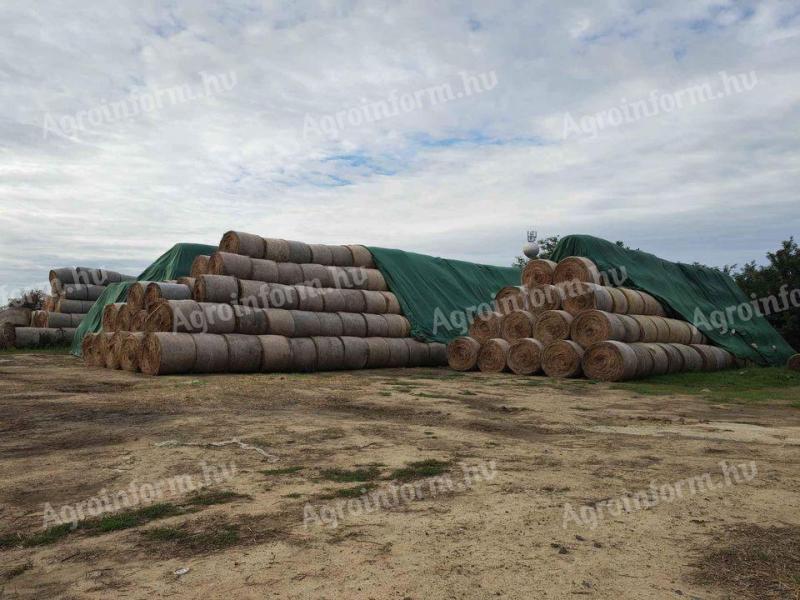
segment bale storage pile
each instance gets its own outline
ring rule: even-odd
[[[195,259],[190,277],[168,282],[137,282],[130,287],[126,302],[105,306],[101,332],[84,341],[83,352],[87,365],[142,371],[147,374],[293,372],[390,367],[440,366],[448,363],[444,344],[420,342],[410,337],[411,326],[374,262],[371,253],[364,246],[331,246],[268,238],[240,232],[226,232],[215,254]]]
[[[646,377],[650,375],[702,370],[709,371],[734,367],[737,361],[729,352],[709,344],[705,336],[693,325],[681,319],[667,317],[667,312],[658,300],[646,292],[607,284],[593,261],[583,257],[568,257],[558,263],[541,259],[529,261],[522,272],[522,285],[502,288],[494,298],[494,311],[477,315],[470,324],[468,336],[455,339],[448,345],[447,354],[451,368],[461,371],[478,369],[487,372],[509,371],[522,375],[543,374],[553,377],[586,377],[606,381],[618,381]]]

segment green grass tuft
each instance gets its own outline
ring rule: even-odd
[[[208,506],[227,503],[242,499],[250,499],[250,496],[240,494],[230,491],[211,491],[203,493],[198,493],[188,498],[185,504],[192,506]]]
[[[283,468],[262,470],[261,473],[268,476],[275,476],[293,474],[303,470],[305,468],[301,466],[292,466]]]
[[[396,470],[388,477],[391,479],[396,479],[404,481],[436,476],[446,472],[450,466],[450,462],[445,462],[434,459],[423,460],[409,463],[404,467]]]
[[[351,470],[341,469],[327,469],[320,471],[320,476],[324,479],[339,482],[364,482],[373,480],[379,477],[380,473],[377,467],[370,467],[366,468],[360,468]]]

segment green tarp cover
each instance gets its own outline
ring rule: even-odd
[[[504,286],[520,284],[521,273],[519,269],[508,267],[500,267],[447,259],[393,249],[369,247],[377,266],[386,280],[389,288],[397,297],[404,313],[411,323],[413,337],[429,341],[447,342],[454,337],[465,334],[472,316],[482,310],[487,311],[495,293]]]
[[[646,252],[626,249],[608,241],[587,235],[570,235],[560,240],[550,259],[557,261],[570,256],[582,256],[590,259],[614,282],[624,286],[642,290],[654,296],[673,313],[694,324],[715,344],[741,358],[750,359],[761,365],[785,365],[793,350],[765,318],[754,313],[751,301],[730,276],[712,268],[666,261]],[[627,274],[627,280],[621,284],[618,275]]]
[[[179,277],[189,276],[192,263],[198,255],[209,255],[217,250],[217,247],[203,244],[179,243],[166,252],[140,274],[135,280],[140,281],[162,281],[175,279]],[[86,333],[100,331],[102,326],[102,317],[105,306],[112,303],[125,301],[128,290],[133,282],[123,282],[109,285],[80,324],[76,331],[71,349],[71,353],[77,356],[81,356],[81,344]]]

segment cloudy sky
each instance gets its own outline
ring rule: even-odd
[[[576,1],[310,2],[142,2],[88,3],[9,1],[0,8],[0,302],[20,288],[43,283],[52,266],[103,266],[135,275],[177,241],[215,244],[228,228],[311,242],[371,244],[496,264],[509,264],[520,251],[526,228],[534,225],[542,235],[584,233],[620,240],[670,259],[720,265],[758,259],[790,235],[800,234],[800,5],[795,1],[717,2]]]

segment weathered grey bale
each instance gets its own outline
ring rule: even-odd
[[[196,348],[192,334],[181,333],[157,332],[146,334],[141,345],[139,361],[139,367],[143,373],[150,375],[161,375],[183,373],[190,373],[195,364]]]
[[[287,240],[287,242],[289,249],[289,262],[291,263],[302,264],[311,263],[312,256],[311,249],[308,244],[299,241]]]
[[[287,310],[294,310],[299,309],[300,303],[296,287],[273,283],[269,284],[268,305],[271,308],[281,308]]]
[[[254,308],[267,308],[271,305],[270,300],[270,294],[272,291],[272,284],[259,281],[249,280],[238,280],[238,301],[241,305]]]
[[[251,275],[247,278],[257,281],[272,283],[279,283],[279,276],[278,263],[272,260],[264,259],[250,259],[252,268]]]
[[[360,293],[364,296],[365,306],[365,313],[382,314],[387,313],[387,301],[381,292],[377,291],[361,290]]]
[[[347,245],[353,257],[353,265],[357,267],[361,267],[374,268],[375,264],[371,252],[366,247],[359,245]]]
[[[292,262],[286,263],[277,263],[278,275],[278,283],[286,285],[292,285],[301,284],[304,280],[303,273],[300,265]]]
[[[316,347],[317,359],[317,370],[324,371],[340,370],[344,367],[345,359],[345,353],[343,343],[339,337],[326,337],[316,336],[311,339]]]
[[[264,238],[265,244],[265,253],[264,258],[277,262],[289,262],[289,258],[290,254],[289,249],[289,245],[287,241],[282,239],[268,238]]]
[[[383,338],[365,338],[366,341],[369,347],[369,355],[367,364],[367,368],[381,368],[389,366],[391,360],[389,344],[387,339]]]
[[[120,368],[125,371],[134,372],[139,371],[139,358],[141,354],[141,347],[145,334],[140,332],[130,333],[125,337],[120,346],[119,353],[119,358]]]
[[[341,336],[341,340],[344,350],[344,359],[342,369],[355,370],[366,369],[369,358],[369,345],[366,339],[362,338],[346,336]]]
[[[75,332],[74,328],[45,328],[15,327],[11,322],[0,325],[1,330],[0,335],[0,347],[23,348],[39,348],[64,345],[71,343],[74,337]]]
[[[265,255],[265,243],[264,239],[257,235],[233,231],[228,231],[223,236],[219,246],[220,251],[243,255],[255,258],[263,258]]]
[[[133,280],[135,277],[104,269],[81,267],[75,267],[73,268],[64,268],[54,269],[49,272],[49,280],[54,291],[60,290],[65,286],[69,284],[83,284],[105,286],[114,283]]]
[[[656,343],[646,343],[631,344],[633,348],[640,346],[646,348],[649,352],[653,361],[652,371],[648,374],[655,375],[662,375],[669,372],[669,357],[661,346]]]
[[[292,350],[288,338],[282,336],[272,335],[259,335],[258,338],[262,347],[262,359],[261,372],[280,372],[292,370]]]
[[[448,364],[447,347],[444,343],[433,342],[429,344],[429,366],[444,366]]]
[[[344,333],[344,328],[341,317],[335,313],[329,313],[321,312],[316,314],[320,322],[319,335],[328,337],[335,336],[342,336]]]
[[[409,353],[408,367],[417,367],[428,366],[430,359],[430,352],[428,344],[423,343],[411,338],[402,338],[408,347]]]
[[[318,288],[307,286],[295,286],[295,288],[299,302],[299,310],[320,312],[324,310],[324,302],[323,295],[320,289]]]
[[[384,315],[367,314],[363,314],[367,327],[367,337],[382,337],[384,338],[389,337],[389,324]]]
[[[281,309],[268,309],[263,311],[266,318],[266,334],[271,335],[282,335],[286,337],[295,337],[295,323],[292,311]]]
[[[309,245],[311,252],[311,263],[316,263],[314,264],[329,266],[334,264],[332,251],[330,246],[319,244],[311,244]]]
[[[208,274],[208,263],[210,259],[210,256],[202,255],[197,255],[193,261],[190,270],[190,277],[195,279],[202,275]]]
[[[294,325],[294,337],[309,337],[318,335],[320,328],[320,322],[316,312],[297,310],[299,311],[291,311],[291,313]]]
[[[193,298],[193,288],[181,283],[173,282],[152,282],[147,285],[144,296],[144,306],[139,308],[147,309],[159,300],[184,300]]]
[[[203,334],[192,334],[193,339],[196,347],[196,359],[192,369],[193,373],[217,373],[229,371],[229,362],[228,345],[224,337],[221,335],[202,333]]]
[[[235,322],[235,329],[236,333],[256,336],[261,335],[266,335],[268,332],[267,319],[267,309],[248,307],[250,306],[234,305],[233,311]]]
[[[0,323],[9,323],[18,326],[28,326],[32,321],[32,312],[30,309],[22,307],[12,307],[0,310]]]
[[[86,315],[80,314],[56,313],[44,311],[33,311],[30,322],[31,326],[42,328],[77,328],[83,320]]]
[[[684,370],[684,359],[682,354],[674,345],[667,343],[658,343],[657,345],[663,349],[667,355],[668,359],[668,373],[678,373]]]
[[[192,277],[180,277],[176,279],[176,283],[187,286],[193,291],[196,279]]]
[[[228,348],[228,371],[236,373],[253,373],[261,371],[262,359],[262,345],[259,336],[238,334],[224,334],[223,337],[227,344]]]
[[[89,312],[94,304],[94,301],[71,300],[63,298],[59,298],[57,301],[57,308],[56,312],[75,314],[85,314]]]
[[[70,284],[65,286],[60,293],[60,295],[65,298],[75,300],[80,300],[95,301],[105,292],[106,286],[95,285],[91,284]]]
[[[367,324],[363,314],[359,313],[339,312],[337,314],[340,318],[343,328],[343,335],[349,337],[367,337]]]
[[[303,264],[305,265],[300,265],[303,276],[303,280],[304,284],[310,287],[321,288],[329,288],[334,287],[334,279],[330,271],[327,267],[317,264]]]
[[[194,291],[194,300],[198,302],[233,303],[238,303],[239,293],[237,279],[232,277],[216,275],[201,275],[196,279]]]
[[[252,279],[253,265],[253,259],[247,256],[225,252],[215,252],[210,257],[208,264],[208,274],[232,276],[242,279]]]
[[[103,310],[102,318],[101,322],[103,330],[107,332],[114,332],[116,329],[116,320],[118,311],[125,303],[113,303],[105,306]]]
[[[392,314],[380,315],[386,320],[388,329],[386,337],[406,337],[410,336],[411,330],[410,322],[404,316]]]
[[[329,246],[332,256],[332,265],[337,266],[353,266],[353,255],[348,247],[339,245],[335,245],[333,246]]]
[[[344,297],[346,306],[345,311],[352,313],[364,313],[366,310],[366,302],[363,294],[358,290],[340,290]]]
[[[655,361],[654,356],[648,348],[643,344],[638,343],[628,344],[637,356],[637,370],[635,376],[637,378],[646,377],[652,375],[655,368]]]
[[[323,303],[324,312],[343,312],[347,309],[345,298],[341,290],[329,288],[322,291]]]
[[[198,333],[207,331],[207,325],[204,312],[200,303],[193,300],[160,300],[150,307],[144,326],[145,331],[152,333],[157,332],[192,333]]]
[[[227,304],[211,303],[201,303],[200,305],[206,324],[206,332],[212,334],[233,334],[236,330],[236,320],[233,306]]]
[[[387,307],[387,312],[391,314],[402,314],[402,309],[398,300],[395,294],[387,291],[380,292],[384,297],[386,301]]]
[[[403,338],[384,338],[389,347],[389,362],[387,366],[391,368],[404,368],[408,366],[410,361],[410,352],[408,346]]]
[[[311,372],[317,370],[317,355],[316,346],[310,337],[298,337],[294,338],[287,338],[291,349],[291,358],[292,356],[291,370],[299,372]]]

